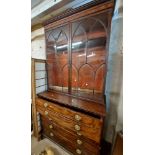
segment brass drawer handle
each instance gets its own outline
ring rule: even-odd
[[[76,153],[78,154],[82,154],[82,151],[80,149],[76,149]]]
[[[79,131],[80,130],[80,126],[79,125],[75,125],[75,130]]]
[[[48,105],[48,103],[44,103],[44,107],[47,107]]]
[[[50,136],[52,136],[53,138],[54,135],[51,131]]]
[[[45,111],[45,115],[48,115],[48,113],[49,112]]]
[[[83,142],[81,140],[77,139],[77,144],[81,145]]]
[[[53,125],[49,125],[49,128],[52,129],[53,127]]]
[[[81,119],[81,116],[80,116],[76,114],[75,116],[75,120],[78,121],[82,120]]]

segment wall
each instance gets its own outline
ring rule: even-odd
[[[45,60],[46,59],[45,48],[45,41],[44,28],[41,28],[36,30],[31,33],[31,42],[32,40],[31,46],[32,50],[31,51],[31,57],[37,59],[41,59]],[[46,77],[47,77],[45,69],[45,64],[41,63],[37,63],[35,64],[36,68],[35,67],[36,71],[36,75],[35,73],[36,79],[42,78],[46,78],[44,79],[36,80],[36,93],[38,93],[43,91],[47,89],[47,85],[46,87],[47,82]],[[42,71],[37,71],[40,70]]]
[[[44,28],[39,28],[41,29],[38,29],[34,31],[32,31],[31,36],[31,56],[32,58],[41,59],[46,59],[45,50],[45,39],[44,32]]]
[[[41,28],[31,32],[31,57],[37,59],[41,59],[45,60],[46,59],[45,48],[45,43],[44,28]],[[47,90],[47,81],[46,77],[47,77],[45,69],[45,65],[46,64],[37,62],[36,64],[35,62],[35,79],[39,79],[37,80],[36,81],[36,94],[37,94],[46,90]],[[41,130],[40,121],[40,116],[38,112],[37,114],[38,124],[38,128],[39,132]]]

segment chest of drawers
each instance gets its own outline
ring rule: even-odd
[[[46,93],[43,93],[36,98],[36,106],[37,110],[40,114],[41,118],[41,135],[50,139],[54,141],[59,144],[72,153],[76,155],[80,154],[85,155],[100,155],[101,143],[103,129],[105,111],[100,117],[100,115],[96,115],[90,111],[80,110],[81,107],[73,106],[73,102],[71,108],[70,106],[69,101],[67,106],[65,102],[68,97],[69,100],[70,96],[65,98],[63,103],[56,102],[59,98],[60,100],[61,96],[60,94],[58,98],[53,92],[52,96],[55,96],[55,100],[51,98],[47,94],[51,94],[50,92]],[[77,99],[73,101],[76,102],[81,102],[81,105],[85,103],[87,101],[83,101],[79,99]],[[100,109],[104,110],[104,106],[100,104]],[[90,103],[90,105],[94,105],[94,103]]]

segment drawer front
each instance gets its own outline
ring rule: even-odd
[[[64,147],[66,149],[71,152],[75,155],[80,155],[78,154],[83,155],[99,155],[99,153],[95,153],[88,150],[89,149],[84,149],[74,145],[75,144],[66,137],[65,136],[65,135],[58,132],[55,132],[50,130],[46,128],[44,128],[43,131],[43,135],[44,135],[53,140],[57,143]]]
[[[97,154],[99,153],[100,148],[98,144],[97,143],[93,143],[91,140],[83,138],[83,136],[79,136],[68,130],[59,126],[52,121],[49,121],[49,119],[41,116],[42,128],[50,131],[55,134],[55,133],[58,134],[62,135],[69,140],[72,140],[72,144],[73,144],[75,148],[78,148],[82,150],[89,150],[87,151],[91,152],[96,155]]]
[[[85,136],[93,140],[98,143],[100,143],[101,132],[103,121],[102,123],[102,119],[98,119],[90,116],[88,116],[82,113],[71,110],[67,108],[65,108],[42,99],[37,98],[36,101],[37,107],[37,111],[41,113],[41,114],[49,117],[58,124],[64,127],[68,128]]]

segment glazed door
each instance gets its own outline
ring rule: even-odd
[[[55,90],[67,93],[78,96],[80,96],[97,100],[103,98],[105,78],[106,76],[106,57],[107,53],[106,49],[107,45],[107,36],[111,18],[111,14],[112,10],[106,10],[105,12],[99,13],[95,15],[90,15],[79,20],[73,22],[69,22],[67,25],[61,26],[57,28],[46,31],[46,40],[47,58],[48,80],[48,85],[49,89]]]
[[[108,24],[109,19],[108,19],[110,12],[107,11],[98,15],[97,15],[82,19],[72,23],[72,52],[71,50],[72,58],[72,80],[71,84],[72,88],[72,94],[73,94],[90,98],[102,98],[103,96],[104,85],[105,77],[105,73],[106,65],[105,67],[106,59],[106,53],[107,33],[107,29],[109,22]]]
[[[69,26],[67,25],[57,28],[53,29],[46,32],[46,48],[47,60],[48,78],[48,85],[49,89],[55,90],[63,92],[68,92],[68,80],[69,58],[68,60],[69,52],[69,48],[68,44],[69,40]]]

